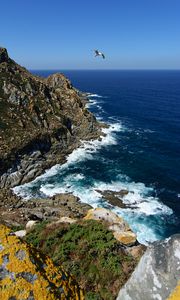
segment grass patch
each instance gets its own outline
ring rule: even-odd
[[[36,226],[26,237],[26,241],[33,244],[36,247],[40,249],[51,257],[55,263],[63,265],[65,269],[75,276],[76,279],[81,286],[86,292],[86,300],[96,300],[103,299],[112,300],[116,298],[119,290],[126,281],[134,268],[135,262],[131,256],[127,255],[113,236],[112,232],[108,230],[105,224],[93,220],[89,220],[69,225],[68,224],[48,225],[46,223],[42,223]]]

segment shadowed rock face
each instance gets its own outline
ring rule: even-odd
[[[9,58],[6,48],[0,48],[0,188],[10,187],[30,181],[43,172],[43,170],[57,163],[62,163],[66,155],[73,151],[79,144],[81,139],[92,139],[98,137],[100,127],[95,118],[85,107],[86,99],[82,93],[74,89],[70,81],[62,74],[54,74],[46,78],[42,78],[35,76]]]
[[[0,48],[0,63],[4,62],[8,62],[9,58],[7,51],[5,48]]]
[[[75,299],[80,300],[85,298],[82,290],[81,290],[73,277],[68,274],[60,267],[54,265],[50,258],[40,253],[40,252],[24,242],[11,233],[10,229],[0,224],[0,295],[0,299],[6,300],[13,299],[35,300],[38,299],[47,300],[54,299]]]
[[[133,273],[131,277],[125,285],[120,291],[117,300],[154,300],[180,299],[180,291],[179,287],[180,273],[180,234],[177,234],[163,241],[159,241],[152,244],[145,253],[141,259],[138,265]]]

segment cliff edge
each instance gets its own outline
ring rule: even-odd
[[[86,101],[86,97],[72,86],[71,82],[62,74],[57,73],[52,75],[47,78],[42,78],[33,75],[10,58],[5,48],[0,48],[0,188],[7,188],[27,182],[33,179],[42,173],[44,169],[48,168],[54,164],[64,162],[65,156],[71,152],[80,144],[80,140],[93,139],[98,137],[100,126],[93,115],[85,107]]]

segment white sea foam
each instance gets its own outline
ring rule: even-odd
[[[39,184],[38,190],[46,196],[52,196],[59,193],[72,193],[81,199],[81,201],[89,204],[94,207],[103,206],[111,209],[118,214],[125,218],[137,235],[139,242],[145,244],[152,242],[160,238],[156,232],[155,234],[154,228],[156,224],[152,223],[151,226],[151,216],[157,217],[158,223],[164,215],[170,215],[173,211],[165,205],[159,202],[158,198],[152,197],[151,194],[154,188],[147,187],[142,183],[136,183],[131,181],[127,176],[121,175],[117,176],[115,181],[108,183],[99,180],[93,181],[89,184],[85,174],[75,172],[71,174],[65,173],[63,168],[59,168],[58,173],[60,177],[59,179],[53,181],[53,184],[47,182],[49,178],[45,180],[41,177],[38,183],[37,178],[35,183],[32,182],[16,188],[14,189],[19,189],[19,193],[22,196],[26,196],[30,193],[32,193],[32,188],[37,184]],[[129,193],[123,197],[123,201],[129,208],[123,209],[117,207],[113,207],[102,199],[102,195],[96,190],[103,191],[108,190],[115,191],[119,191],[123,189],[128,189]],[[67,170],[69,165],[65,163]],[[72,164],[72,161],[68,163]]]
[[[109,128],[103,128],[102,131],[102,135],[99,139],[88,141],[81,141],[81,144],[79,148],[75,149],[72,153],[67,156],[67,162],[62,165],[58,164],[45,171],[45,173],[37,177],[36,178],[36,179],[29,183],[23,185],[17,186],[13,188],[14,193],[24,198],[28,199],[32,197],[31,193],[30,195],[30,190],[34,185],[38,184],[39,180],[45,182],[47,178],[50,178],[67,169],[70,165],[75,164],[82,161],[89,160],[93,160],[93,154],[103,147],[104,147],[117,144],[116,135],[115,137],[115,132],[117,132],[125,130],[125,128],[119,123],[115,123],[113,124],[109,124]]]
[[[74,171],[69,174],[68,170],[72,169],[77,163],[94,159],[94,154],[98,152],[102,147],[106,147],[110,145],[117,145],[117,140],[116,133],[127,129],[119,122],[116,123],[110,124],[108,128],[103,128],[101,138],[96,140],[88,141],[81,141],[81,145],[70,154],[67,157],[66,163],[62,165],[56,165],[37,178],[32,182],[13,188],[15,193],[27,199],[35,196],[34,191],[36,189],[46,196],[52,196],[59,193],[72,193],[80,198],[82,202],[88,203],[94,207],[102,206],[109,207],[118,214],[124,217],[136,233],[139,241],[144,244],[155,241],[159,238],[158,234],[154,232],[154,224],[151,224],[151,216],[157,218],[159,223],[163,216],[172,214],[172,210],[159,201],[157,197],[152,197],[153,188],[147,187],[142,183],[136,183],[131,181],[127,176],[123,175],[116,176],[115,180],[108,183],[106,182],[95,180],[88,181],[85,174]],[[97,190],[103,191],[108,190],[115,191],[119,191],[123,189],[127,189],[129,193],[123,197],[123,202],[129,207],[125,209],[122,209],[118,207],[113,207],[103,200],[101,193],[98,193]],[[88,96],[90,99],[88,105],[96,105],[100,110],[99,102],[94,98],[102,98],[102,96],[95,94],[89,94]]]
[[[152,188],[147,187],[142,183],[138,183],[132,182],[125,176],[119,176],[116,181],[109,183],[98,181],[93,182],[89,187],[87,184],[81,184],[81,180],[86,178],[81,174],[71,174],[64,177],[62,181],[56,182],[52,185],[53,184],[42,183],[40,189],[41,192],[47,196],[52,196],[59,193],[72,193],[76,196],[80,198],[82,202],[86,202],[94,207],[103,206],[107,207],[111,209],[118,214],[122,216],[127,220],[131,227],[137,234],[139,242],[146,244],[148,242],[152,242],[158,239],[158,235],[154,231],[154,224],[150,225],[151,216],[156,216],[158,219],[158,221],[161,220],[161,216],[166,215],[166,216],[171,214],[172,210],[165,205],[158,201],[158,198],[152,197],[148,195],[152,192]],[[105,190],[118,191],[122,189],[126,189],[130,192],[123,198],[123,202],[127,204],[129,208],[123,209],[117,207],[113,207],[107,203],[102,199],[102,195],[96,190],[105,191]]]
[[[117,124],[112,124],[107,128],[103,128],[102,131],[103,135],[100,136],[100,139],[98,139],[90,141],[81,141],[81,146],[73,151],[67,158],[67,163],[65,164],[70,164],[86,160],[90,160],[94,158],[92,154],[96,152],[102,147],[112,145],[116,145],[117,141],[116,137],[114,133],[117,132],[125,130],[123,126],[119,123],[115,123]]]
[[[98,98],[103,98],[103,96],[96,94],[87,93],[88,97],[93,98],[93,97]]]

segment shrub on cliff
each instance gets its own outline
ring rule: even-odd
[[[120,288],[125,282],[133,270],[135,265],[135,261],[131,256],[127,255],[122,247],[115,239],[112,233],[107,229],[105,224],[92,220],[88,220],[69,225],[60,223],[52,225],[46,223],[42,223],[36,226],[33,231],[28,234],[26,238],[27,242],[31,243],[40,249],[45,253],[48,253],[55,263],[61,264],[74,275],[77,281],[86,292],[86,299],[92,300],[103,299],[112,300],[110,299],[115,299]]]

